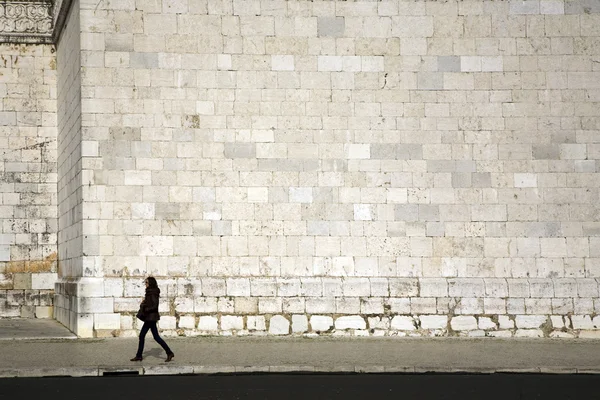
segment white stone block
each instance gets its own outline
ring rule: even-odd
[[[131,213],[132,219],[154,219],[155,215],[155,203],[131,203]]]
[[[176,328],[176,317],[167,315],[165,316],[161,316],[160,320],[159,321],[159,325],[160,329],[165,330],[175,330]]]
[[[460,63],[461,61],[461,71],[464,72],[478,72],[482,70],[481,56],[461,56]]]
[[[450,323],[453,330],[460,331],[477,330],[478,326],[476,318],[473,316],[456,316],[451,319]]]
[[[500,325],[500,329],[513,329],[515,326],[515,322],[506,315],[499,315],[498,318],[498,324]]]
[[[443,315],[420,315],[419,319],[421,323],[421,329],[443,329],[447,328],[448,317]]]
[[[292,332],[297,333],[302,333],[308,331],[308,318],[304,315],[292,315]]]
[[[482,56],[481,59],[481,70],[484,72],[503,72],[503,60],[501,56]]]
[[[310,187],[289,187],[289,201],[299,203],[313,203],[313,189]]]
[[[365,72],[379,72],[384,71],[384,56],[361,56],[361,63],[362,65],[361,70]]]
[[[496,323],[490,318],[488,317],[479,317],[478,320],[478,328],[484,330],[497,329]]]
[[[200,316],[198,324],[197,329],[201,331],[217,331],[218,329],[218,320],[216,317],[210,316]]]
[[[289,334],[290,324],[288,320],[284,317],[280,315],[277,315],[272,317],[269,321],[269,333],[275,335],[285,335]]]
[[[414,330],[416,329],[415,322],[413,318],[408,316],[394,316],[391,322],[391,328],[397,330]]]
[[[272,70],[277,71],[295,71],[294,60],[294,55],[271,55],[271,64]]]
[[[267,203],[268,201],[268,188],[264,187],[250,187],[252,188],[248,188],[248,201],[252,203]]]
[[[544,336],[543,331],[539,329],[518,329],[515,333],[515,337],[520,338],[540,338]]]
[[[194,329],[196,325],[195,322],[195,317],[191,316],[181,316],[179,320],[179,328],[186,329]]]
[[[312,331],[325,332],[331,329],[333,325],[333,317],[314,315],[310,317],[310,322]]]
[[[573,327],[573,329],[594,329],[595,327],[593,323],[590,315],[574,315],[570,316]]]
[[[336,319],[335,322],[335,327],[337,330],[352,329],[366,329],[366,323],[363,317],[359,316],[344,316]]]
[[[265,331],[266,329],[266,324],[265,317],[263,316],[248,316],[247,319],[247,329],[251,331]]]
[[[370,144],[345,144],[345,150],[346,158],[351,159],[370,159]]]
[[[230,278],[226,280],[227,290],[227,296],[250,296],[250,280],[246,278]]]
[[[532,173],[515,173],[514,176],[514,186],[518,188],[537,187],[537,175]]]
[[[354,220],[357,221],[370,221],[374,220],[374,217],[372,213],[372,207],[374,207],[370,204],[354,204]]]
[[[144,236],[140,238],[140,255],[145,256],[168,256],[173,255],[173,237],[165,236]]]
[[[152,178],[151,171],[141,171],[129,170],[124,172],[124,185],[147,186],[152,184]]]
[[[564,0],[540,0],[540,14],[564,14],[565,10],[564,9]]]
[[[531,329],[532,328],[538,328],[547,321],[548,317],[544,315],[516,315],[516,324],[517,328]]]
[[[104,279],[100,278],[81,278],[77,284],[77,297],[104,297],[105,293],[104,289],[105,285]],[[32,289],[34,284],[34,279],[36,275],[32,275]],[[51,288],[54,289],[54,283]]]
[[[106,329],[115,330],[121,328],[120,323],[121,322],[120,318],[120,314],[114,313],[110,314],[94,314],[94,329],[98,330],[99,329]]]
[[[552,315],[554,316],[550,316],[552,325],[553,328],[557,329],[561,329],[565,327],[565,320],[563,316],[558,316]]]
[[[55,287],[55,284],[58,278],[57,273],[35,273],[31,275],[31,289],[42,290],[46,290],[51,289],[52,291]]]
[[[318,56],[318,68],[317,66],[318,71],[342,71],[343,67],[343,56]]]
[[[230,54],[219,54],[217,57],[217,68],[220,70],[231,70],[232,68],[232,58]]]
[[[239,316],[225,315],[221,317],[221,330],[242,330],[244,327],[243,317]]]

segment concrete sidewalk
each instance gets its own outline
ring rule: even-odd
[[[228,337],[165,338],[176,355],[173,363],[164,363],[165,353],[148,335],[143,363],[129,362],[136,352],[137,340],[120,338],[104,339],[50,340],[0,340],[0,377],[83,376],[99,376],[111,374],[138,374],[142,375],[171,374],[316,372],[321,373],[385,373],[463,372],[474,373],[513,372],[522,373],[600,373],[600,342],[591,340],[469,339],[446,338],[442,339],[396,338],[314,338]]]

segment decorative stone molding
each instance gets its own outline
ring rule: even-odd
[[[52,2],[48,0],[42,1],[0,1],[0,42],[19,43],[52,43],[53,24],[52,9]]]

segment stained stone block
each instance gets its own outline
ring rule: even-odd
[[[418,89],[423,90],[444,90],[444,77],[443,73],[437,72],[418,72]]]
[[[225,143],[224,150],[224,154],[226,158],[256,158],[256,145],[252,143]]]
[[[319,17],[317,23],[317,29],[319,37],[328,37],[326,36],[335,37],[340,37],[344,35],[345,27],[345,17]]]

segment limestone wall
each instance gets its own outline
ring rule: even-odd
[[[58,188],[58,209],[59,227],[58,242],[60,266],[56,297],[55,318],[76,333],[78,320],[85,318],[77,316],[78,304],[78,295],[74,281],[82,276],[83,268],[82,254],[83,248],[82,173],[82,151],[81,84],[81,61],[79,3],[75,1],[66,20],[64,30],[57,45],[58,89],[58,169],[59,173]]]
[[[91,277],[104,278],[91,295],[98,303],[86,325],[97,334],[132,335],[144,275],[156,275],[163,291],[160,326],[168,334],[287,334],[322,333],[348,335],[595,336],[600,270],[599,174],[600,136],[600,6],[590,1],[264,1],[132,0],[81,4],[81,109],[84,188],[84,259]]]
[[[57,272],[57,248],[56,243],[57,225],[56,212],[57,198],[56,187],[57,175],[56,152],[56,69],[53,45],[20,45],[0,44],[0,317],[32,317],[45,318],[52,317],[53,295]]]

